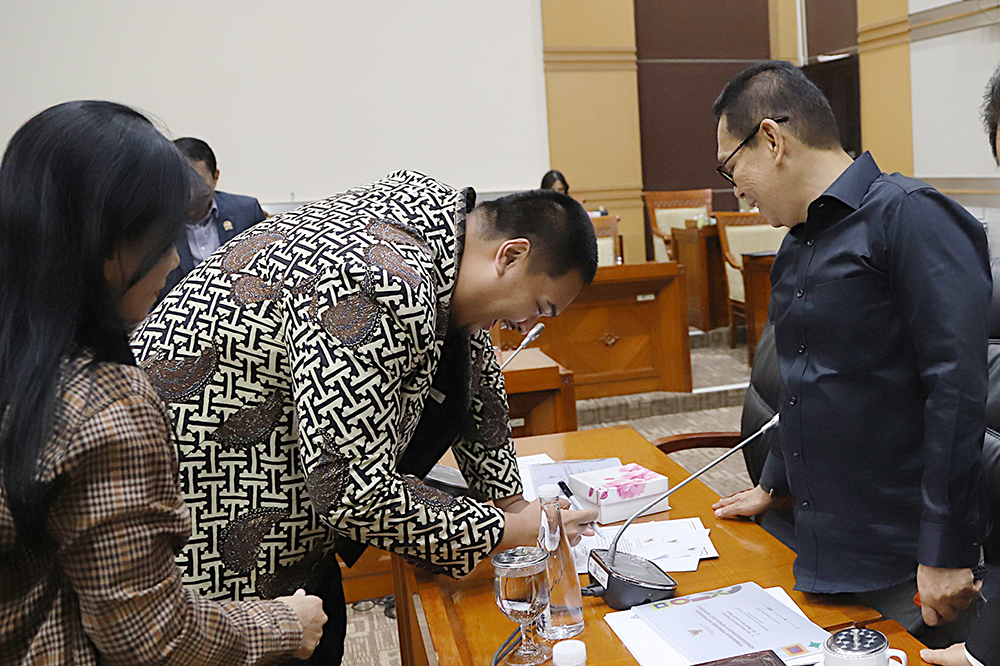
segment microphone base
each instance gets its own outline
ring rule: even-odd
[[[588,560],[588,574],[592,583],[602,586],[605,590],[603,595],[604,601],[614,610],[624,610],[640,605],[674,597],[676,593],[677,583],[673,578],[664,572],[652,561],[623,552],[617,552],[613,563],[608,563],[608,551],[604,549],[593,549]]]

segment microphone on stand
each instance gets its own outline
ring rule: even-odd
[[[502,371],[520,351],[526,347],[541,335],[545,328],[545,325],[541,323],[537,323],[525,336],[519,345],[509,357],[501,364],[500,369]]]
[[[775,416],[752,435],[739,443],[676,486],[663,493],[640,509],[625,522],[615,535],[608,549],[595,549],[591,551],[588,566],[588,573],[592,580],[603,588],[592,592],[593,596],[601,596],[610,607],[617,610],[623,610],[638,605],[673,597],[676,589],[676,581],[650,560],[628,553],[617,553],[617,546],[623,532],[638,518],[675,492],[736,452],[740,450],[748,443],[769,430],[779,425],[779,414]]]

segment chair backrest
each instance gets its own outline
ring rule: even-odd
[[[620,216],[603,215],[603,216],[591,218],[597,238],[598,258],[598,266],[608,266],[623,264],[623,256],[622,241],[618,231]]]
[[[676,227],[681,228],[685,227],[685,220],[695,218],[699,215],[712,216],[712,189],[701,189],[699,190],[665,191],[652,191],[643,193],[647,214],[654,239],[654,258],[658,261],[666,261],[670,259],[668,250],[670,246],[671,228]]]
[[[717,212],[715,216],[718,226],[721,249],[726,262],[726,275],[730,300],[745,302],[742,274],[742,254],[778,250],[787,232],[787,228],[773,228],[767,221],[765,217],[758,213],[730,212]]]

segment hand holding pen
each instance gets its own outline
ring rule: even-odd
[[[578,511],[584,511],[585,509],[581,506],[566,482],[560,480],[557,484],[574,509]],[[600,535],[600,531],[596,521],[594,521],[586,524],[594,531],[595,535]]]

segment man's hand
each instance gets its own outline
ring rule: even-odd
[[[494,502],[501,508],[506,506],[504,532],[503,537],[495,552],[519,546],[536,544],[541,524],[541,506],[538,500],[528,503],[519,496],[519,502],[507,502],[508,498]],[[561,497],[562,520],[571,545],[575,545],[582,536],[589,536],[595,534],[588,524],[596,519],[598,514],[596,510],[577,511],[569,509],[570,503]]]
[[[966,656],[965,647],[965,643],[958,643],[946,649],[936,650],[924,649],[920,651],[920,655],[923,660],[928,663],[940,666],[971,666]]]
[[[975,580],[971,569],[950,569],[925,566],[921,564],[918,568],[917,577],[917,584],[923,619],[928,626],[938,626],[953,621],[961,611],[968,607],[978,594],[982,586],[982,581]]]
[[[741,492],[720,500],[712,506],[716,516],[720,518],[733,518],[747,516],[753,516],[763,513],[768,510],[780,507],[787,504],[787,500],[782,498],[776,498],[764,491],[759,485],[752,489]]]

